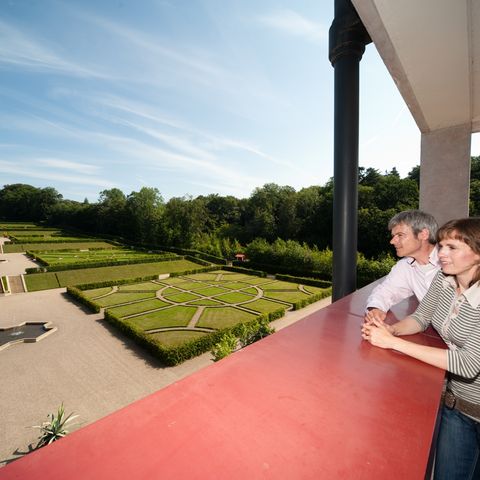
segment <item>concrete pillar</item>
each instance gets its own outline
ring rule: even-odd
[[[422,134],[421,141],[420,197],[420,209],[432,214],[440,225],[449,220],[468,216],[469,207],[470,160],[471,138],[471,125],[467,124],[434,131]]]

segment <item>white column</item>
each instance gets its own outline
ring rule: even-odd
[[[432,214],[440,225],[449,220],[468,216],[470,171],[471,125],[467,124],[434,131],[422,134],[421,141],[420,195],[420,209]]]

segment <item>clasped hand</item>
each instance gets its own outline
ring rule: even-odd
[[[375,346],[382,348],[392,348],[392,341],[396,338],[393,334],[393,328],[382,320],[378,319],[374,316],[369,317],[367,313],[361,329],[362,338]]]

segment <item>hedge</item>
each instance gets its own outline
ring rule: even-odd
[[[315,286],[321,288],[328,288],[332,286],[331,281],[322,280],[314,278],[308,277],[310,278],[304,277],[298,277],[290,275],[282,274],[278,274],[274,277],[279,280],[283,280],[289,282],[297,283],[305,285]]]
[[[186,258],[185,259],[198,264],[206,266],[211,266],[212,262],[208,261],[189,255],[186,255],[182,258]]]
[[[170,277],[174,277],[190,275],[194,274],[207,272],[214,271],[221,269],[224,269],[224,267],[214,266],[209,266],[211,267],[206,267],[202,268],[189,270],[181,272],[174,272],[170,273]]]
[[[128,337],[132,339],[147,350],[154,356],[159,359],[167,366],[174,366],[211,350],[224,334],[230,332],[237,336],[240,334],[242,322],[233,327],[219,330],[198,338],[173,347],[166,347],[162,345],[148,334],[131,324],[125,322],[107,310],[104,316],[105,320],[117,328]],[[266,319],[270,322],[285,315],[285,309],[281,308],[267,315],[260,315],[253,320],[243,323],[246,325]]]
[[[100,313],[100,306],[85,296],[80,288],[68,286],[67,289],[67,293],[76,300],[80,303],[84,305],[88,308],[95,313]]]
[[[80,284],[73,286],[81,291],[117,285],[123,285],[132,283],[138,283],[146,281],[154,280],[158,279],[158,275],[154,274],[156,275],[151,275],[140,277],[124,279],[116,280],[111,280],[100,282],[95,282],[87,284]]]
[[[224,258],[205,253],[198,250],[191,249],[187,249],[175,247],[163,246],[158,246],[155,248],[159,248],[163,250],[168,251],[174,252],[183,255],[188,255],[197,258],[202,259],[210,263],[225,264],[228,262]]]
[[[244,269],[249,271],[250,269],[257,270],[261,270],[275,275],[279,274],[283,274],[303,277],[307,276],[325,280],[327,281],[331,281],[331,274],[327,275],[324,272],[300,269],[297,269],[275,265],[265,264],[251,261],[247,262],[240,262],[234,261],[233,264],[237,269],[242,267],[236,267],[240,264],[243,265],[248,264],[248,267],[243,267]]]
[[[358,288],[362,287],[371,283],[388,274],[395,262],[394,258],[387,258],[383,260],[369,260],[360,256],[357,263],[357,284]],[[315,278],[331,282],[331,273],[328,277],[325,272],[315,271],[309,271],[273,265],[264,264],[256,262],[247,262],[252,269],[243,267],[244,269],[253,272],[257,271],[260,269],[271,274],[275,274],[276,278],[280,278],[279,275],[286,274],[286,275]],[[245,264],[244,262],[233,262],[234,265]]]
[[[256,270],[242,267],[232,266],[222,266],[221,269],[223,270],[235,272],[240,273],[244,273],[250,275],[258,276],[264,278],[267,276],[266,272],[261,270]]]
[[[310,295],[308,298],[305,298],[297,302],[293,303],[293,311],[298,310],[305,307],[306,306],[311,304],[328,297],[331,296],[332,292],[332,288],[330,287],[331,288],[327,288],[322,292],[318,292],[320,293]]]

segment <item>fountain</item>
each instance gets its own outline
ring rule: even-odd
[[[13,344],[23,342],[28,343],[37,342],[58,329],[49,322],[26,322],[21,324],[5,328],[0,328],[0,351],[5,348]]]

